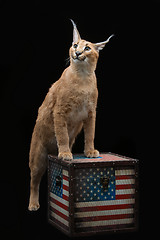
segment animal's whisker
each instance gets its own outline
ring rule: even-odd
[[[66,65],[65,63],[66,66],[69,65],[70,61],[70,57],[69,57],[65,59]]]

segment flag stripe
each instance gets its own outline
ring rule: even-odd
[[[63,184],[63,193],[64,191],[64,190],[69,191],[69,187],[68,186]]]
[[[66,215],[62,213],[61,209],[59,209],[60,211],[57,210],[57,207],[54,207],[50,206],[50,210],[56,214],[63,218],[67,221],[69,221],[68,215],[67,217]]]
[[[64,199],[63,199],[52,193],[50,193],[50,197],[52,202],[55,202],[61,204],[62,206],[67,207],[69,206],[69,202]]]
[[[89,207],[104,207],[102,206],[106,207],[112,205],[110,206],[115,206],[125,204],[123,205],[128,204],[133,204],[135,203],[135,199],[124,199],[120,200],[108,200],[107,202],[105,201],[98,201],[98,203],[96,202],[79,202],[75,203],[76,207],[76,208]]]
[[[102,221],[109,220],[120,219],[133,218],[133,214],[118,214],[116,215],[117,214],[113,215],[99,216],[84,217],[80,218],[82,217],[76,218],[76,223],[79,222],[95,221]]]
[[[63,194],[62,196],[64,200],[69,201],[69,197]]]
[[[67,196],[69,196],[69,191],[63,190],[63,194]]]
[[[69,221],[65,220],[64,218],[60,216],[56,213],[52,211],[50,211],[51,216],[53,217],[62,223],[67,226],[69,226]]]
[[[64,175],[63,176],[63,180],[68,181],[69,181],[69,180],[68,176]]]
[[[133,175],[134,177],[135,171],[134,169],[117,169],[119,170],[115,170],[115,173],[116,177],[120,175]]]
[[[50,202],[50,206],[53,208],[57,209],[57,210],[62,212],[64,215],[69,216],[69,211],[57,205],[56,203]]]
[[[118,205],[108,205],[102,206],[90,207],[86,207],[76,208],[76,212],[87,212],[92,211],[90,212],[97,211],[95,212],[100,211],[110,210],[119,209],[125,209],[134,207],[134,204],[122,204]]]
[[[116,199],[128,199],[136,197],[135,196],[135,194],[119,194],[121,195],[116,195]]]
[[[117,175],[116,178],[116,180],[127,179],[132,179],[133,178],[134,180],[134,175]]]
[[[69,174],[67,170],[63,169],[63,176],[68,177],[69,177]]]
[[[99,210],[100,211],[96,211],[92,212],[94,211],[80,212],[75,212],[75,217],[87,217],[94,216],[92,217],[102,216],[121,214],[131,214],[132,212],[132,215],[134,211],[133,210],[132,205],[127,208],[116,209],[114,208],[101,211]]]
[[[69,181],[68,180],[64,180],[63,178],[63,186],[64,186],[68,187],[69,185]]]
[[[135,184],[135,179],[124,179],[122,180],[116,180],[116,185],[122,185],[131,184]],[[125,186],[124,185],[124,187],[125,187]]]
[[[116,195],[127,194],[135,194],[135,189],[134,188],[132,189],[121,189],[116,191]]]
[[[133,184],[120,184],[122,185],[117,185],[116,188],[116,190],[125,189],[130,189],[134,188],[135,185]]]
[[[126,218],[124,219],[114,219],[110,220],[98,221],[77,222],[76,225],[78,228],[93,227],[105,226],[104,225],[107,227],[109,225],[125,224],[129,224],[133,223],[133,218]],[[94,229],[91,230],[94,231]],[[96,229],[95,230],[96,232]]]

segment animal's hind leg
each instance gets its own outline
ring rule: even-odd
[[[47,165],[47,154],[45,150],[41,151],[37,151],[39,152],[36,154],[34,154],[34,159],[30,160],[30,169],[31,173],[30,188],[30,196],[29,205],[28,209],[31,211],[35,211],[39,209],[40,205],[39,204],[39,187],[41,179],[46,169]]]

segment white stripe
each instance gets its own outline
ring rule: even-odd
[[[125,190],[121,189],[123,190],[116,190],[116,195],[127,194],[135,194],[135,189],[123,189]]]
[[[125,224],[133,223],[133,218],[128,218],[124,219],[116,219],[112,220],[96,221],[84,222],[80,222],[76,223],[76,225],[78,228],[85,227],[92,227],[101,226],[110,225]]]
[[[63,193],[65,196],[69,196],[69,192],[63,189]]]
[[[69,181],[67,181],[63,179],[63,184],[67,186],[69,186]]]
[[[134,212],[134,209],[132,208],[128,208],[130,209],[120,209],[112,210],[100,211],[96,211],[82,212],[78,212],[74,213],[74,216],[78,218],[82,217],[86,217],[105,216],[109,215],[124,214],[129,214]]]
[[[129,184],[135,184],[135,179],[127,179],[123,180],[118,180],[114,181],[116,182],[116,185]]]
[[[115,175],[135,175],[135,170],[133,169],[125,169],[121,170],[115,170]]]
[[[55,209],[67,216],[69,216],[69,212],[55,204],[56,203],[50,202],[50,205]]]
[[[83,202],[79,202],[75,203],[75,205],[77,208],[86,207],[101,206],[115,205],[124,204],[133,204],[135,203],[135,199],[134,198],[132,199],[127,199],[113,200],[101,201]]]
[[[63,169],[63,175],[67,176],[68,178],[69,176],[68,171],[67,171]]]
[[[53,217],[62,223],[67,226],[69,226],[69,222],[66,220],[60,217],[60,216],[53,212],[51,212],[51,216]]]
[[[51,192],[50,191],[50,196],[56,200],[67,206],[69,206],[69,201],[66,201],[66,200],[59,197]]]

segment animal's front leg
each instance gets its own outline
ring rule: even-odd
[[[95,130],[95,126],[96,112],[90,112],[88,117],[84,122],[84,127],[85,141],[85,145],[84,152],[86,157],[98,157],[99,155],[99,151],[95,150],[94,147],[94,142]]]
[[[55,133],[57,141],[58,149],[59,155],[58,153],[58,158],[70,160],[73,159],[72,154],[69,147],[69,139],[67,127],[67,124],[64,118],[64,117],[57,113],[57,114],[54,115],[54,121]]]

